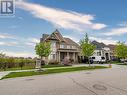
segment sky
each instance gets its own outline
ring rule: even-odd
[[[68,37],[77,42],[84,37],[85,33],[88,33],[90,41],[91,40],[95,40],[99,42],[102,42],[106,44],[115,44],[119,41],[127,43],[127,11],[126,13],[127,7],[127,0],[15,0],[15,16],[13,17],[0,17],[0,52],[2,52],[7,53],[5,54],[9,56],[28,57],[34,57],[36,56],[34,48],[37,42],[38,43],[43,33],[50,34],[53,32],[57,29],[59,30],[61,34],[65,37]]]

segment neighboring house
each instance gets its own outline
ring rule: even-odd
[[[110,48],[111,54],[111,60],[116,61],[114,60],[118,60],[118,58],[116,54],[115,55],[115,51],[116,45],[109,44],[108,47]]]
[[[63,62],[61,61],[66,57],[69,59],[73,59],[75,63],[76,62],[78,61],[78,56],[80,52],[80,48],[78,44],[69,38],[66,38],[62,36],[58,30],[54,31],[52,34],[48,35],[50,34],[43,34],[42,39],[41,37],[40,42],[46,41],[47,43],[48,41],[51,42],[51,47],[52,51],[48,58],[50,60],[55,60],[59,62]]]
[[[112,58],[112,53],[109,47],[103,43],[100,43],[96,41],[93,41],[92,44],[93,44],[97,47],[96,48],[94,52],[93,56],[90,56],[96,61],[102,61],[100,60],[104,61],[108,61],[112,59],[111,56]]]

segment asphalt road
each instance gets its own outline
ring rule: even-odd
[[[105,69],[90,71],[82,71],[78,72],[64,73],[48,75],[42,75],[29,77],[19,78],[10,79],[0,80],[0,95],[127,95],[127,66],[118,66],[111,69]]]

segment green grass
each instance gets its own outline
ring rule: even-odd
[[[60,67],[65,67],[67,66],[60,64],[56,64],[58,65],[43,65],[42,68],[47,68]]]
[[[32,69],[36,69],[34,67],[30,66],[26,66],[21,69],[20,67],[8,68],[7,67],[6,71],[10,71],[19,70],[25,70]],[[0,71],[5,71],[2,69],[0,69]]]
[[[51,74],[56,73],[69,72],[75,71],[88,70],[101,69],[108,68],[103,66],[87,67],[83,66],[81,67],[74,67],[66,68],[52,69],[48,69],[44,71],[40,72],[39,71],[35,71],[21,72],[13,72],[9,74],[2,78],[3,79],[9,78],[22,77],[29,76],[38,75]]]
[[[127,67],[127,63],[120,63],[118,64],[116,65],[126,65]]]
[[[19,70],[24,70],[35,69],[35,67],[33,66],[25,66],[21,69],[20,67],[11,68],[7,68],[6,71],[10,71]],[[59,65],[45,65],[41,67],[43,68],[47,68],[60,67],[65,67],[65,65],[57,64]],[[5,71],[2,69],[0,69],[0,71]]]

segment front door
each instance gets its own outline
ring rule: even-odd
[[[63,60],[67,55],[68,54],[64,52],[60,52],[60,61],[64,61]]]

